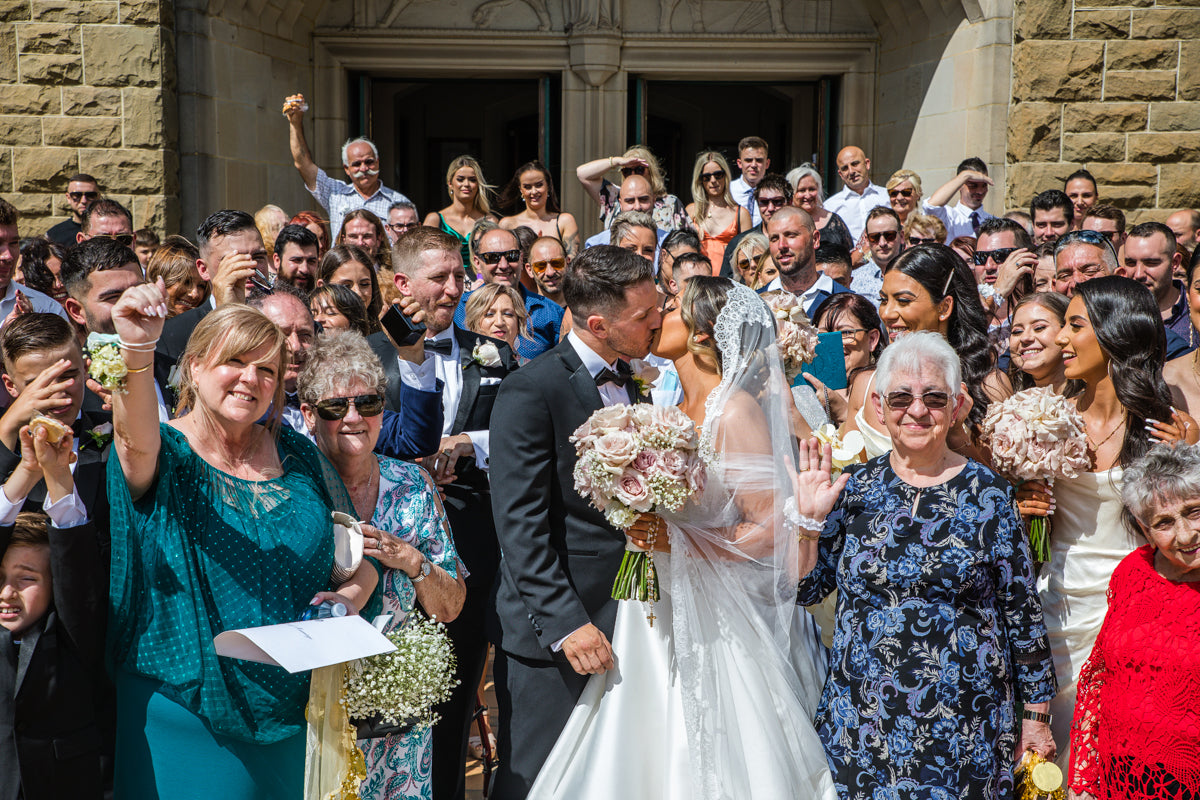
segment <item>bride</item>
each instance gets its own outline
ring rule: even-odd
[[[708,486],[677,513],[661,517],[644,514],[628,533],[632,542],[644,544],[654,530],[660,599],[652,606],[634,601],[620,602],[612,645],[617,668],[592,677],[528,796],[529,800],[605,798],[773,800],[783,797],[836,799],[820,740],[811,724],[825,673],[803,638],[796,598],[798,551],[797,528],[786,521],[784,509],[795,503],[789,469],[796,463],[796,444],[787,423],[791,400],[776,347],[773,317],[754,291],[723,278],[695,277],[688,281],[679,308],[665,315],[653,351],[675,362],[685,398],[680,407],[697,424],[708,468]]]

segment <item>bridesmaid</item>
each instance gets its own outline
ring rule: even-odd
[[[463,264],[473,274],[470,264],[469,239],[471,231],[477,221],[486,217],[496,218],[491,212],[488,195],[494,188],[486,183],[479,162],[471,156],[463,155],[454,159],[448,167],[446,182],[451,202],[447,207],[427,215],[423,222],[425,226],[437,228],[454,236],[460,241]]]
[[[561,211],[558,198],[551,175],[542,162],[534,160],[519,167],[510,181],[501,192],[500,208],[509,208],[516,205],[518,195],[524,206],[524,210],[512,216],[503,217],[500,221],[500,227],[511,230],[520,226],[528,227],[540,237],[553,237],[561,242],[569,259],[580,251],[580,237],[577,223],[572,214]]]

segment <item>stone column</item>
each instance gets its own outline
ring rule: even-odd
[[[569,69],[563,72],[562,131],[563,184],[561,191],[563,208],[576,216],[583,239],[600,231],[597,206],[574,176],[576,166],[601,157],[620,154],[626,149],[626,74],[621,68],[620,60],[622,37],[617,31],[583,33],[569,38]]]

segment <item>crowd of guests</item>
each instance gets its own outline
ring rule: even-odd
[[[0,339],[5,405],[0,432],[0,798],[193,796],[296,797],[302,794],[307,677],[216,655],[211,639],[223,630],[287,622],[324,599],[372,617],[382,607],[397,625],[417,607],[445,622],[456,652],[458,685],[434,727],[360,738],[368,772],[362,797],[459,798],[491,640],[511,672],[531,654],[503,649],[522,625],[543,662],[566,674],[603,670],[579,655],[613,630],[569,627],[531,607],[527,619],[497,619],[493,585],[503,562],[490,473],[511,456],[491,449],[492,410],[509,377],[585,330],[602,338],[656,336],[665,314],[693,325],[696,275],[796,295],[820,332],[841,333],[847,388],[832,389],[810,375],[804,389],[817,405],[794,421],[801,480],[799,538],[815,546],[797,602],[836,607],[825,623],[827,679],[815,719],[839,797],[870,798],[885,790],[924,796],[1001,797],[1011,790],[1013,761],[1028,748],[1063,762],[1077,797],[1193,797],[1200,793],[1200,727],[1186,691],[1200,658],[1200,633],[1190,618],[1200,582],[1200,277],[1195,274],[1200,213],[1189,210],[1130,226],[1084,169],[1000,218],[982,209],[992,183],[980,159],[966,159],[951,180],[925,197],[919,174],[902,169],[878,186],[864,150],[847,146],[836,158],[843,189],[829,196],[813,164],[774,173],[765,140],[747,136],[731,156],[708,150],[696,157],[686,202],[672,193],[657,158],[643,145],[578,166],[575,174],[595,204],[603,231],[584,242],[579,221],[561,210],[551,173],[536,160],[521,166],[497,194],[474,157],[457,157],[446,169],[447,206],[422,218],[410,200],[381,183],[376,145],[356,138],[341,148],[347,183],[317,167],[305,141],[301,105],[287,107],[292,157],[322,213],[217,210],[189,238],[134,229],[132,215],[83,173],[67,181],[71,218],[37,237],[0,198]],[[1011,486],[993,472],[979,425],[990,404],[1028,387],[1047,387],[1083,416],[1092,468],[1075,479]],[[537,729],[540,713],[502,686],[495,737],[485,725],[477,747],[501,755],[494,797],[524,797],[557,732]],[[654,308],[633,320],[629,304],[576,305],[563,288],[583,253],[608,245],[652,262]],[[824,421],[864,437],[868,462],[825,488],[805,438]],[[368,560],[350,576],[333,572],[332,510],[363,520]],[[118,336],[128,373],[115,391],[87,376],[89,334]],[[653,402],[671,406],[685,400],[672,359],[654,355]],[[1033,563],[1021,518],[1053,514],[1051,560]],[[627,362],[588,366],[581,385],[607,402],[610,381],[624,387]]]

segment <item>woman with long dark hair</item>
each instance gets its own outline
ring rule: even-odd
[[[1200,274],[1197,274],[1197,265],[1200,261],[1200,247],[1186,263],[1184,286],[1191,325],[1189,331],[1188,341],[1193,350],[1168,362],[1163,369],[1164,378],[1171,390],[1175,406],[1189,413],[1200,413],[1200,349],[1196,349],[1200,341]]]
[[[378,278],[370,263],[370,256],[362,249],[354,245],[337,245],[323,256],[319,265],[317,287],[332,284],[343,285],[355,292],[361,299],[367,311],[368,325],[371,333],[380,329],[378,321],[383,309],[383,305]]]
[[[1107,611],[1106,592],[1113,570],[1140,542],[1121,522],[1123,468],[1145,454],[1156,441],[1198,440],[1196,420],[1172,410],[1170,392],[1162,376],[1166,337],[1161,316],[1149,290],[1128,278],[1107,275],[1078,284],[1066,311],[1066,322],[1056,342],[1063,352],[1065,378],[1082,383],[1082,389],[1068,400],[1083,417],[1093,470],[1054,483],[1053,489],[1040,482],[1026,482],[1017,490],[1018,508],[1024,517],[1053,515],[1050,562],[1043,567],[1038,584],[1057,675],[1058,694],[1051,704],[1052,727],[1064,764],[1079,672],[1088,657]]]
[[[878,312],[870,301],[858,294],[848,292],[833,295],[820,306],[813,320],[814,326],[821,332],[837,332],[841,333],[848,389],[828,390],[815,378],[805,374],[805,378],[812,384],[833,422],[839,426],[845,421],[851,387],[855,386],[860,375],[872,372],[886,344]]]
[[[578,226],[574,216],[561,210],[552,177],[541,161],[533,160],[521,165],[501,192],[498,204],[501,209],[513,209],[523,204],[524,208],[516,214],[502,218],[499,223],[500,227],[509,230],[523,226],[533,230],[538,236],[555,237],[562,243],[568,257],[574,256],[580,250],[580,239]]]

